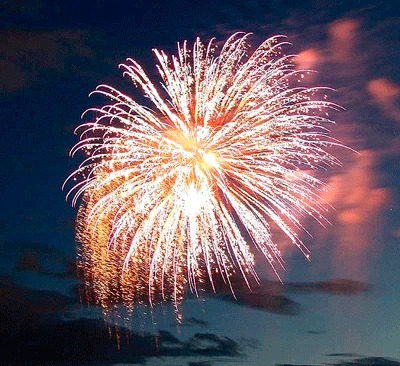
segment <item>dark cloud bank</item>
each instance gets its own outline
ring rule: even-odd
[[[8,243],[0,245],[2,255],[12,258],[15,263],[13,272],[0,275],[0,365],[110,365],[123,362],[132,363],[144,363],[148,357],[199,357],[199,365],[208,365],[200,360],[218,357],[238,357],[243,355],[239,342],[227,337],[207,332],[197,333],[187,340],[180,340],[168,331],[160,331],[156,334],[132,332],[120,328],[117,335],[121,338],[118,343],[114,328],[108,328],[103,320],[81,318],[68,321],[61,320],[60,316],[71,307],[79,304],[77,292],[71,291],[71,297],[52,290],[36,290],[20,284],[16,280],[16,276],[22,272],[45,278],[73,278],[75,274],[73,261],[55,248],[37,243]],[[207,328],[208,322],[192,317],[185,320],[183,325]]]
[[[59,315],[78,304],[77,291],[67,296],[51,290],[35,290],[17,283],[13,277],[22,272],[38,276],[74,279],[76,274],[74,261],[57,249],[36,243],[2,243],[2,254],[8,256],[6,248],[12,248],[15,263],[13,273],[0,277],[0,348],[2,352],[0,364],[11,365],[77,365],[81,364],[94,365],[111,365],[115,363],[144,363],[149,357],[198,357],[199,360],[188,362],[189,366],[208,366],[213,363],[208,360],[227,356],[232,360],[242,360],[245,355],[242,343],[227,337],[207,332],[197,333],[187,340],[180,340],[168,331],[161,331],[156,334],[131,332],[123,329],[119,330],[120,340],[120,347],[119,351],[115,335],[110,337],[109,329],[102,320],[81,318],[68,321],[61,320]],[[223,283],[216,283],[217,295],[210,291],[205,291],[205,297],[211,297],[264,311],[282,315],[299,315],[301,305],[284,294],[301,291],[308,293],[319,292],[340,295],[356,295],[371,290],[371,286],[361,282],[346,280],[337,280],[308,283],[288,283],[283,285],[276,282],[264,281],[260,284],[252,286],[252,291],[241,281],[234,282],[235,299]],[[337,365],[363,365],[359,362],[382,362],[380,363],[364,363],[368,365],[385,365],[396,366],[400,364],[380,358],[360,358],[347,363],[341,363]],[[181,325],[206,329],[209,325],[207,321],[193,317],[186,318]]]
[[[165,331],[161,331],[155,334],[129,332],[123,329],[118,333],[123,339],[118,350],[116,338],[110,336],[109,330],[101,320],[87,319],[80,319],[64,322],[59,320],[57,313],[66,310],[67,306],[75,303],[76,299],[64,296],[52,291],[34,290],[13,284],[10,280],[3,278],[0,283],[0,321],[2,325],[0,333],[1,364],[14,365],[53,365],[82,364],[111,365],[117,362],[142,363],[149,357],[159,357],[168,356],[172,357],[191,356],[212,358],[222,356],[235,357],[241,355],[239,344],[235,341],[229,338],[210,333],[198,333],[185,341],[181,341],[170,333]]]

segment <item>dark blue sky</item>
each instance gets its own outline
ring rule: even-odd
[[[268,356],[271,363],[322,362],[323,354],[349,352],[367,356],[399,357],[400,331],[400,288],[398,284],[400,261],[399,247],[400,233],[400,162],[400,41],[399,7],[396,1],[195,1],[131,1],[127,2],[83,1],[0,1],[0,105],[2,120],[0,139],[0,199],[3,209],[0,213],[0,241],[7,252],[27,242],[50,245],[74,255],[73,225],[75,210],[65,201],[61,186],[65,178],[78,164],[68,157],[68,149],[77,141],[72,131],[80,122],[81,113],[89,107],[102,103],[101,99],[86,97],[99,83],[109,83],[135,96],[140,95],[128,81],[123,79],[117,65],[128,56],[138,60],[152,77],[156,77],[155,61],[151,49],[155,47],[174,53],[177,41],[187,40],[191,43],[198,35],[206,41],[213,37],[223,41],[236,30],[255,33],[250,42],[255,46],[268,36],[285,33],[293,44],[291,52],[299,54],[298,66],[318,70],[309,83],[333,87],[337,91],[332,98],[347,110],[334,116],[338,123],[333,129],[333,135],[362,154],[338,151],[344,166],[328,173],[323,179],[332,187],[326,199],[336,208],[328,215],[333,227],[325,229],[306,223],[314,238],[304,238],[314,257],[310,264],[295,250],[285,247],[288,282],[306,281],[315,282],[339,278],[361,281],[374,285],[374,293],[351,298],[317,294],[292,296],[307,309],[300,316],[288,317],[267,314],[215,300],[198,307],[213,331],[237,339],[253,336],[258,341],[257,351],[248,351],[250,365],[264,364],[262,360]],[[35,288],[28,276],[18,282]],[[201,317],[188,306],[189,317]],[[191,332],[183,331],[182,336],[192,336]],[[319,337],[314,334],[306,331],[322,332]],[[305,356],[304,346],[311,351]],[[233,326],[237,321],[243,328]]]

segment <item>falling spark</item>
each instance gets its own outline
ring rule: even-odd
[[[80,201],[76,227],[79,262],[87,288],[92,290],[96,302],[107,311],[123,303],[130,311],[138,304],[153,304],[163,301],[172,301],[177,309],[188,289],[195,293],[206,285],[216,288],[216,283],[222,279],[234,291],[231,278],[239,273],[248,284],[249,278],[257,278],[254,253],[260,251],[275,270],[284,263],[278,245],[273,241],[271,225],[277,226],[309,259],[309,253],[299,237],[298,231],[302,231],[301,218],[310,215],[323,224],[326,209],[319,198],[323,184],[310,171],[340,163],[326,149],[339,143],[328,136],[327,124],[332,123],[326,112],[340,107],[318,96],[327,89],[298,87],[306,71],[294,71],[293,56],[283,54],[282,49],[287,43],[282,35],[265,40],[253,53],[249,55],[248,34],[237,34],[230,37],[218,53],[214,39],[206,46],[198,38],[191,50],[186,42],[178,46],[177,56],[169,56],[163,51],[153,50],[159,62],[157,68],[162,80],[161,88],[157,88],[137,62],[129,59],[120,67],[151,103],[151,108],[140,104],[127,95],[108,85],[101,85],[93,92],[109,98],[112,102],[100,108],[90,108],[94,119],[76,128],[80,139],[71,151],[71,156],[82,152],[87,156],[79,167],[66,181],[74,180],[73,186],[67,195],[75,206]]]

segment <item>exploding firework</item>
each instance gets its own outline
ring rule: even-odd
[[[325,209],[318,198],[323,185],[310,171],[339,163],[326,149],[337,143],[328,136],[326,125],[331,122],[326,111],[338,107],[326,100],[323,88],[298,87],[298,82],[306,73],[294,70],[292,57],[282,53],[285,37],[279,36],[266,40],[250,55],[247,34],[236,34],[227,40],[218,53],[214,40],[205,46],[198,38],[191,50],[185,42],[178,46],[177,56],[169,56],[162,51],[153,50],[159,62],[157,68],[162,80],[160,89],[155,86],[139,64],[130,58],[120,68],[143,92],[150,104],[146,107],[111,86],[101,85],[93,92],[109,98],[112,102],[100,108],[91,109],[93,120],[76,128],[81,140],[72,149],[71,154],[84,153],[86,157],[79,167],[67,180],[75,182],[68,194],[74,205],[80,201],[76,225],[79,261],[85,282],[92,291],[96,302],[106,310],[123,303],[131,310],[138,303],[152,304],[162,301],[172,301],[177,307],[188,289],[195,293],[206,285],[216,289],[216,283],[221,280],[234,291],[231,278],[239,274],[247,283],[251,277],[257,279],[254,253],[261,252],[274,269],[283,265],[280,251],[272,236],[272,226],[278,228],[308,257],[308,251],[297,234],[302,228],[300,218],[308,215],[322,222]]]

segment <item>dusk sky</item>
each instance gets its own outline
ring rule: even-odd
[[[400,365],[400,9],[397,1],[287,1],[281,0],[205,1],[104,1],[11,0],[0,2],[0,106],[3,123],[0,138],[0,198],[3,208],[0,214],[0,340],[0,365],[131,365],[135,364],[200,366],[235,365]],[[99,84],[113,85],[141,102],[140,93],[117,67],[128,57],[136,59],[158,85],[153,47],[175,54],[177,41],[187,40],[191,45],[198,36],[206,43],[214,36],[221,43],[238,30],[252,33],[249,42],[254,50],[265,38],[285,34],[292,45],[286,51],[297,55],[295,68],[316,70],[306,77],[305,84],[332,87],[331,100],[343,107],[343,111],[333,113],[332,135],[349,148],[334,152],[343,164],[317,174],[330,187],[322,198],[332,207],[326,215],[331,224],[324,228],[313,220],[303,219],[302,224],[310,234],[298,233],[311,253],[311,262],[277,234],[285,261],[281,285],[265,260],[256,257],[262,284],[251,292],[238,284],[237,301],[227,293],[207,294],[201,300],[191,296],[182,304],[183,324],[177,327],[171,306],[156,307],[152,317],[140,310],[134,313],[129,340],[122,340],[119,350],[114,337],[110,338],[99,308],[81,305],[77,294],[80,284],[75,272],[74,223],[77,209],[67,202],[61,187],[65,179],[80,163],[67,154],[78,138],[73,133],[86,109],[104,104],[104,99],[87,95]]]

